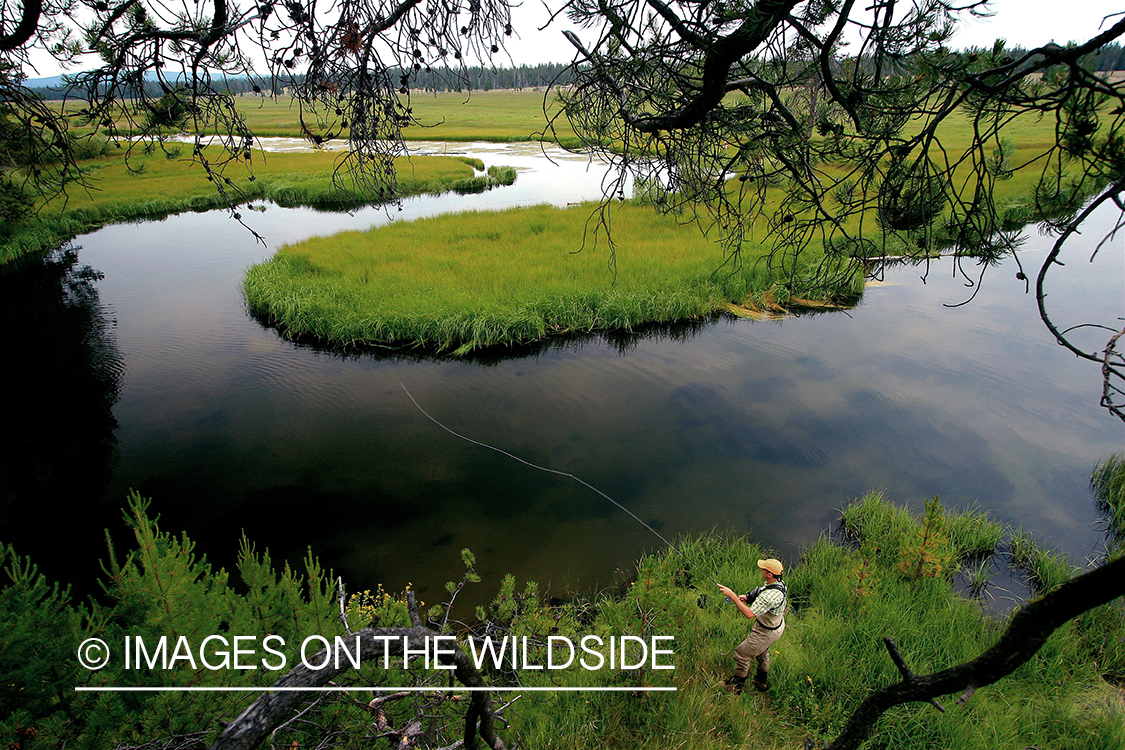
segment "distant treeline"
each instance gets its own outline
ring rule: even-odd
[[[1125,71],[1125,48],[1118,41],[1106,45],[1083,57],[1082,61],[1088,69],[1100,72]],[[1008,54],[1014,58],[1019,58],[1027,52],[1023,47],[1008,48]]]
[[[503,89],[522,89],[569,83],[572,75],[567,63],[548,63],[533,66],[523,65],[511,68],[468,67],[462,70],[446,68],[430,68],[410,73],[409,84],[411,88],[437,92]],[[230,78],[212,80],[212,88],[235,95],[250,94],[265,94],[284,95],[302,82],[302,76],[264,76],[260,78]],[[84,92],[61,85],[57,87],[38,87],[30,89],[46,100],[81,97]],[[145,94],[158,98],[164,93],[160,81],[153,80],[145,83]],[[393,68],[390,72],[391,83],[397,86],[404,72]]]
[[[421,89],[429,92],[540,88],[553,84],[566,85],[572,81],[573,71],[568,63],[548,63],[531,66],[524,65],[510,68],[469,67],[464,69],[430,68],[409,72],[409,86],[413,89]],[[301,83],[301,76],[272,77],[264,76],[260,78],[232,78],[212,82],[214,88],[236,94],[265,94],[284,95]],[[1083,62],[1089,69],[1101,72],[1125,71],[1125,47],[1115,41],[1084,57]],[[68,90],[61,86],[56,88],[31,88],[45,99],[61,99],[68,95]],[[160,83],[154,80],[145,85],[146,93],[157,98],[163,94]],[[391,83],[396,86],[406,71],[392,69],[390,73]],[[1010,57],[1018,58],[1028,51],[1018,46],[1006,50]],[[81,97],[81,91],[72,91],[69,97]]]
[[[559,63],[548,63],[539,65],[508,68],[469,68],[464,71],[456,71],[448,69],[432,69],[417,71],[412,75],[411,86],[428,91],[452,91],[539,88],[554,84],[559,85],[570,83],[573,77],[569,64]]]
[[[1117,42],[1099,48],[1097,52],[1092,52],[1082,58],[1082,62],[1087,64],[1087,70],[1093,70],[1103,73],[1111,71],[1125,71],[1125,48]],[[1015,47],[1010,49],[1011,57],[1018,57],[1026,53],[1026,49]]]

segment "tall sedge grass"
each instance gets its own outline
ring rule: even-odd
[[[923,675],[972,658],[996,640],[1003,623],[986,615],[977,603],[959,598],[949,578],[907,578],[892,563],[892,555],[865,556],[863,549],[851,550],[822,540],[807,550],[790,578],[794,598],[802,603],[797,618],[778,647],[777,672],[782,684],[777,690],[783,710],[828,736],[838,732],[845,716],[870,690],[901,679],[880,640],[893,637],[911,669]],[[925,705],[902,707],[885,716],[870,748],[931,748],[1120,747],[1125,737],[1125,715],[1112,709],[1120,704],[1119,692],[1101,676],[1125,677],[1121,640],[1125,637],[1122,609],[1119,603],[1090,612],[1058,631],[1030,663],[999,683],[977,692],[964,708],[947,701],[944,715]],[[844,510],[845,524],[862,542],[878,540],[880,550],[899,550],[906,530],[918,522],[874,493]],[[951,545],[966,550],[999,545],[998,537],[1013,533],[976,512],[946,514]],[[1040,548],[1022,535],[1024,555],[1054,562],[1062,558]],[[1090,705],[1103,705],[1105,710],[1089,712]],[[1061,574],[1061,564],[1047,576]]]
[[[83,164],[95,189],[90,191],[75,187],[65,197],[43,204],[40,213],[77,215],[84,213],[141,211],[146,206],[186,205],[191,209],[225,204],[202,167],[189,158],[190,148],[173,147],[170,158],[157,154],[144,158],[133,158],[127,163],[120,154]],[[223,174],[231,182],[224,187],[236,201],[268,199],[281,204],[334,205],[344,200],[364,202],[380,200],[378,195],[363,194],[343,197],[333,184],[333,175],[339,155],[321,150],[308,153],[273,153],[256,155],[252,174],[240,165],[230,165]],[[422,192],[443,192],[458,180],[473,177],[473,164],[455,157],[415,157],[396,159],[398,189],[406,195]],[[222,155],[216,148],[208,148],[206,154],[214,161]]]
[[[1091,479],[1091,486],[1094,492],[1096,505],[1106,518],[1107,526],[1107,535],[1111,552],[1125,548],[1125,453],[1113,453],[1097,465]]]
[[[766,697],[752,690],[737,697],[721,685],[733,666],[731,653],[751,624],[717,592],[715,580],[742,591],[762,582],[755,561],[772,553],[740,538],[713,535],[688,539],[639,561],[636,578],[622,594],[598,598],[577,632],[674,635],[674,671],[556,673],[550,677],[562,685],[675,686],[677,693],[556,694],[519,705],[512,727],[528,747],[753,748],[799,747],[806,736],[821,742],[835,737],[854,708],[873,690],[902,679],[882,642],[892,637],[914,673],[928,674],[974,658],[996,641],[1006,623],[985,612],[979,603],[959,596],[949,576],[913,578],[902,573],[893,555],[873,554],[867,542],[879,539],[879,549],[900,551],[920,521],[873,492],[842,511],[858,550],[825,537],[808,547],[785,575],[791,597],[786,632],[771,654],[771,689]],[[979,689],[965,705],[954,704],[955,695],[941,699],[948,711],[940,713],[927,704],[908,704],[886,713],[866,747],[900,750],[1022,750],[1027,747],[1102,750],[1125,746],[1125,706],[1118,686],[1125,677],[1125,613],[1120,602],[1084,614],[1059,629],[1027,664],[994,685]],[[995,537],[994,523],[977,512],[946,513],[951,545],[970,528],[984,546]]]
[[[872,492],[845,507],[841,512],[840,529],[845,539],[870,546],[873,554],[878,554],[881,560],[890,561],[898,554],[900,541],[917,524],[905,508],[887,503],[880,492]],[[961,512],[945,514],[945,530],[951,547],[950,551],[953,562],[958,565],[970,561],[976,561],[993,556],[1005,535],[1005,527],[985,513],[975,510]]]
[[[1075,566],[1062,555],[1042,548],[1031,536],[1021,528],[1012,532],[1008,541],[1008,553],[1010,565],[1016,570],[1025,575],[1033,592],[1038,593],[1046,593],[1072,577],[1076,571]]]
[[[249,308],[293,337],[310,336],[333,343],[388,342],[464,352],[480,347],[530,341],[566,332],[630,329],[646,323],[691,319],[711,314],[732,302],[740,303],[769,285],[764,272],[749,256],[741,271],[724,275],[715,272],[723,260],[720,250],[693,226],[682,226],[643,207],[621,205],[613,215],[616,268],[611,267],[605,244],[594,244],[595,234],[586,234],[591,205],[562,210],[542,206],[495,213],[465,213],[314,239],[281,248],[273,259],[250,270],[244,283]],[[863,281],[857,276],[833,293],[854,300]]]
[[[745,625],[732,617],[734,606],[721,603],[710,575],[739,588],[756,585],[749,573],[765,551],[740,539],[715,536],[683,540],[678,545],[680,552],[659,553],[640,560],[636,578],[624,593],[599,597],[593,604],[593,614],[578,632],[602,635],[674,636],[674,642],[664,642],[674,653],[662,659],[675,670],[567,670],[548,676],[559,686],[675,687],[677,692],[553,693],[531,702],[523,702],[513,714],[513,731],[528,748],[726,748],[751,747],[769,750],[799,746],[803,730],[768,709],[767,699],[749,693],[738,698],[720,685],[729,673],[729,651],[745,634]],[[702,593],[709,597],[706,608],[697,606]]]

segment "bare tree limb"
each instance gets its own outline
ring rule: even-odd
[[[210,750],[250,750],[257,747],[279,726],[289,719],[300,706],[313,700],[311,693],[294,690],[278,690],[261,696],[228,725],[212,746]],[[440,635],[428,628],[412,627],[408,628],[367,628],[354,634],[358,640],[360,660],[381,659],[385,654],[402,657],[404,647],[418,653]],[[466,719],[465,748],[475,747],[478,734],[492,750],[506,750],[506,745],[495,732],[493,711],[489,692],[474,690],[469,713],[472,718],[472,724]],[[323,669],[313,670],[301,663],[273,683],[274,688],[323,688],[335,677],[350,668],[346,659],[339,666],[329,658],[326,650],[311,657],[312,663],[326,663]],[[451,645],[453,672],[458,681],[467,687],[486,688],[484,680],[471,661],[459,647]]]
[[[878,718],[887,710],[903,703],[934,700],[939,696],[962,692],[958,703],[964,703],[976,691],[1005,677],[1030,660],[1051,635],[1065,623],[1089,610],[1105,604],[1125,595],[1125,558],[1117,558],[1096,569],[1075,577],[1020,609],[1011,619],[1008,627],[995,644],[971,661],[925,676],[912,675],[892,644],[888,642],[888,650],[906,679],[879,689],[866,698],[852,714],[841,735],[825,746],[827,750],[856,750],[871,733]]]
[[[35,34],[43,9],[43,0],[22,0],[22,10],[19,22],[10,34],[0,36],[0,51],[9,51],[17,49],[26,44]]]

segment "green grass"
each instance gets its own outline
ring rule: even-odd
[[[13,227],[13,232],[0,246],[0,262],[6,262],[106,224],[228,206],[200,165],[188,158],[191,148],[184,146],[173,159],[159,154],[126,160],[119,152],[82,163],[92,188],[72,186],[67,194],[47,202],[40,201],[36,214]],[[380,196],[368,194],[350,195],[339,192],[332,183],[333,168],[340,155],[321,150],[308,153],[272,153],[255,156],[253,177],[241,166],[233,163],[225,172],[231,184],[223,183],[229,197],[239,204],[266,199],[285,206],[308,205],[326,208],[348,208],[360,204],[380,201]],[[470,188],[476,192],[502,183],[515,175],[496,171],[495,176],[474,177],[474,163],[461,158],[433,156],[396,159],[398,195],[405,196]],[[211,150],[209,156],[218,158],[218,151]]]
[[[475,91],[470,94],[451,92],[435,93],[411,92],[410,107],[419,124],[404,128],[403,137],[408,140],[477,141],[498,142],[556,140],[568,145],[576,145],[574,132],[563,117],[556,121],[557,135],[545,130],[544,90],[526,89],[520,90]],[[304,137],[296,101],[286,97],[272,98],[236,97],[236,107],[250,131],[259,137]],[[314,116],[306,116],[306,123],[314,134],[323,135],[328,131],[316,127]],[[79,133],[87,130],[77,116],[70,125]],[[556,99],[552,94],[547,103],[547,110],[553,114],[557,109]],[[76,111],[82,108],[82,103],[74,102],[68,105],[68,110]],[[119,116],[118,125],[127,132],[128,126],[124,119]],[[336,131],[337,138],[347,138],[348,131]]]
[[[892,554],[873,557],[823,540],[806,550],[790,581],[793,598],[801,604],[798,616],[779,646],[778,670],[780,706],[795,720],[828,736],[838,733],[845,715],[869,690],[901,679],[880,641],[885,635],[894,638],[912,670],[925,674],[974,657],[997,639],[1001,624],[983,613],[977,603],[958,597],[949,577],[909,579],[900,573]],[[947,699],[945,715],[923,704],[894,710],[883,719],[871,748],[1023,748],[1028,746],[1075,748],[1117,747],[1125,737],[1125,715],[1120,713],[1121,693],[1101,675],[1119,680],[1125,672],[1121,640],[1125,633],[1122,607],[1118,604],[1090,612],[1060,629],[1032,661],[995,685],[977,692],[967,705],[960,708]],[[918,522],[874,493],[843,510],[845,525],[861,548],[873,542],[881,549],[900,550],[907,530]],[[982,548],[999,533],[1025,539],[1024,554],[1037,559],[1063,559],[975,512],[946,514],[953,548],[965,529],[984,530]]]
[[[159,154],[126,161],[118,155],[84,163],[95,187],[93,191],[74,190],[64,199],[44,204],[42,211],[48,214],[112,211],[125,206],[185,202],[206,207],[223,204],[201,165],[190,159],[190,147],[185,146],[171,159]],[[233,164],[224,171],[231,181],[228,187],[231,195],[251,200],[267,199],[283,205],[338,205],[342,196],[333,187],[333,171],[340,154],[324,151],[255,154],[253,177],[241,165]],[[396,158],[398,188],[403,195],[451,189],[455,182],[473,177],[473,167],[462,159],[450,157]],[[360,201],[378,200],[378,195],[359,195]],[[209,157],[214,161],[221,154],[215,149],[209,149]],[[168,196],[156,200],[152,196]]]
[[[539,207],[494,213],[467,213],[314,239],[281,248],[273,259],[250,270],[244,285],[250,309],[293,337],[309,336],[336,344],[391,343],[466,351],[485,346],[533,341],[561,333],[629,329],[647,323],[698,318],[769,292],[769,283],[750,250],[744,250],[745,267],[735,273],[716,272],[722,261],[721,251],[692,225],[681,225],[642,206],[622,205],[613,214],[617,270],[615,278],[603,240],[579,252],[592,205],[563,209]],[[854,300],[861,280],[852,278],[853,285],[831,291]]]
[[[1108,540],[1110,553],[1121,552],[1125,547],[1125,453],[1113,453],[1097,465],[1091,479],[1091,486],[1094,492],[1096,505],[1106,519]]]
[[[637,579],[622,596],[597,600],[591,629],[675,634],[675,672],[666,676],[678,690],[674,698],[609,695],[553,696],[521,708],[513,725],[529,747],[597,747],[599,731],[607,733],[609,747],[799,747],[803,738],[834,739],[852,710],[873,690],[902,679],[881,639],[892,637],[912,670],[924,675],[973,658],[997,640],[1004,623],[983,611],[979,603],[957,595],[951,575],[913,579],[901,574],[894,555],[872,557],[824,538],[806,549],[786,577],[792,598],[786,633],[774,648],[769,697],[750,691],[736,698],[720,686],[733,664],[729,652],[744,636],[749,623],[718,596],[713,578],[740,590],[756,584],[756,560],[768,553],[746,540],[709,536],[679,541],[679,551],[665,550],[639,562]],[[996,684],[977,691],[965,706],[954,705],[956,695],[943,698],[944,714],[925,704],[907,704],[884,715],[867,747],[891,749],[1023,750],[1028,747],[1100,750],[1121,746],[1125,738],[1125,706],[1118,686],[1125,673],[1125,611],[1119,602],[1090,612],[1063,626],[1029,663]],[[844,509],[845,525],[862,548],[879,539],[880,548],[899,550],[919,521],[875,493]],[[992,527],[978,512],[945,514],[951,528]],[[662,676],[651,672],[644,684],[664,684]],[[701,593],[709,598],[705,609],[697,605]]]
[[[470,95],[452,92],[433,94],[413,92],[410,103],[413,113],[425,127],[413,126],[404,129],[404,137],[409,140],[488,141],[492,142],[558,140],[565,145],[576,145],[576,138],[566,118],[556,119],[557,135],[546,129],[544,91],[520,90],[475,91]],[[558,110],[554,94],[545,104],[547,112],[553,114]]]
[[[517,699],[505,712],[501,735],[509,745],[538,748],[765,750],[800,747],[807,736],[819,747],[838,734],[849,715],[870,692],[902,678],[882,643],[892,637],[910,669],[922,676],[974,658],[998,640],[1005,623],[956,593],[951,574],[913,578],[902,573],[894,555],[869,555],[876,540],[881,549],[904,550],[920,520],[873,493],[842,511],[854,547],[823,537],[803,551],[784,576],[791,592],[786,631],[771,653],[770,691],[734,694],[721,685],[733,666],[731,651],[751,625],[718,591],[717,582],[743,591],[760,582],[756,560],[777,554],[742,538],[714,534],[685,539],[639,560],[633,581],[613,592],[552,602],[536,585],[505,578],[490,605],[478,608],[477,621],[460,599],[449,611],[462,640],[473,626],[494,636],[528,637],[531,663],[543,664],[547,636],[673,636],[661,661],[676,669],[483,670],[486,684],[500,686],[619,688],[614,692],[545,692],[493,695],[494,705]],[[35,727],[37,747],[133,746],[175,733],[201,732],[200,745],[211,743],[221,726],[246,706],[221,693],[76,696],[74,684],[269,685],[281,672],[191,669],[185,665],[139,673],[115,661],[95,675],[79,669],[72,658],[78,643],[94,634],[117,644],[126,633],[154,638],[174,632],[225,635],[282,634],[293,666],[298,642],[309,633],[340,634],[334,573],[321,568],[310,552],[303,567],[278,569],[246,539],[231,574],[202,563],[187,536],[173,537],[146,518],[147,503],[135,495],[130,510],[137,546],[110,557],[104,601],[79,605],[43,579],[9,547],[0,545],[0,623],[17,634],[0,669],[4,683],[26,686],[30,698],[11,716],[0,716],[0,742],[18,741],[22,728]],[[1024,750],[1029,747],[1069,750],[1108,750],[1125,744],[1125,607],[1118,601],[1090,611],[1061,626],[1028,662],[994,685],[979,688],[963,706],[944,695],[945,714],[924,703],[902,705],[884,715],[865,747],[871,750]],[[369,747],[371,716],[349,693],[309,708],[307,726],[288,726],[275,737],[279,746],[314,744],[333,730],[339,747]],[[375,661],[335,679],[341,685],[417,686],[446,684],[450,675],[430,669],[383,668]],[[379,590],[350,599],[347,612],[353,626],[376,618],[383,628],[407,625],[406,595]],[[465,703],[429,696],[427,730],[446,722],[432,744],[448,745],[459,736]],[[387,706],[388,720],[397,728],[416,718],[418,705],[405,701]],[[980,525],[979,514],[946,513],[950,528]],[[431,625],[444,620],[445,604],[432,602]],[[645,691],[650,687],[674,687],[676,692]],[[472,555],[463,554],[472,581]]]
[[[732,276],[723,270],[720,251],[693,227],[683,227],[643,206],[622,207],[612,222],[614,239],[621,244],[616,257],[617,278],[604,268],[610,256],[604,244],[576,255],[593,208],[589,206],[562,211],[536,207],[483,216],[450,217],[310,241],[282,249],[274,259],[250,271],[244,287],[251,311],[292,337],[311,337],[337,346],[358,343],[402,344],[463,352],[486,346],[533,341],[561,333],[633,328],[641,324],[698,318],[730,306],[794,308],[813,300],[854,301],[863,288],[858,269],[837,287],[812,284],[783,285],[768,280],[761,261],[769,248],[750,242],[741,249],[745,266]],[[998,184],[998,200],[1016,202],[1031,191],[1031,178],[1022,173]],[[1046,142],[1051,129],[1023,117],[1011,127],[1029,142],[1039,146],[1032,133]],[[824,257],[821,247],[811,247],[802,262],[810,266]],[[773,187],[766,193],[767,210],[780,204],[781,190]],[[954,123],[950,139],[967,139],[966,123]],[[849,230],[861,230],[859,216],[849,221]],[[764,219],[756,229],[765,235]]]
[[[1021,528],[1012,532],[1008,542],[1009,563],[1013,568],[1026,576],[1032,591],[1038,594],[1045,593],[1053,589],[1073,576],[1076,569],[1064,556],[1045,549],[1036,542],[1034,538]]]
[[[120,151],[81,161],[91,188],[72,184],[67,195],[39,207],[39,213],[19,223],[0,226],[0,264],[52,246],[108,223],[223,207],[228,204],[207,179],[202,168],[190,160],[190,146],[171,146],[176,156],[170,159],[159,153],[129,160],[133,170],[144,169],[139,176],[126,167]],[[522,91],[475,92],[471,97],[457,93],[429,94],[414,92],[411,107],[425,127],[411,126],[403,134],[409,140],[487,141],[498,142],[540,140],[544,129],[543,92],[529,89]],[[254,182],[238,164],[226,172],[235,201],[271,200],[281,205],[311,205],[326,208],[348,208],[358,202],[333,188],[331,174],[339,153],[254,153]],[[495,167],[484,177],[472,173],[485,167],[479,159],[452,159],[440,156],[395,160],[399,196],[449,191],[478,192],[513,182],[516,173],[509,168]],[[258,136],[303,137],[296,107],[291,100],[242,97],[236,103],[250,129]],[[91,139],[79,138],[83,158],[89,142],[104,145],[104,139],[96,135]],[[573,131],[561,123],[559,138],[573,145]],[[77,116],[70,127],[79,136],[90,133]],[[380,201],[380,195],[363,196],[358,203]],[[72,102],[67,109],[79,110],[82,103]],[[213,159],[219,156],[218,150],[210,151]]]
[[[795,307],[819,301],[853,302],[863,288],[857,271],[830,288],[810,282],[813,273],[797,268],[797,284],[777,284],[766,278],[760,261],[767,248],[751,244],[742,248],[744,267],[729,275],[718,248],[695,231],[634,207],[622,208],[614,222],[617,277],[606,269],[609,254],[603,241],[577,255],[591,208],[566,211],[538,208],[472,218],[448,218],[314,241],[283,249],[273,260],[250,271],[244,287],[251,311],[292,337],[309,337],[336,345],[387,343],[466,352],[475,348],[533,341],[557,334],[631,328],[648,323],[700,318],[722,309]],[[7,245],[10,256],[105,222],[224,205],[197,168],[152,158],[142,179],[130,177],[118,161],[89,162],[101,192],[96,198],[76,193],[54,222],[31,222]],[[539,92],[495,91],[464,94],[414,95],[412,105],[420,120],[441,124],[431,129],[407,128],[406,137],[453,140],[524,140],[543,128],[543,95]],[[282,204],[339,205],[328,177],[334,154],[269,154],[252,184],[242,177],[233,179],[248,200],[269,199]],[[422,160],[415,160],[414,172],[399,171],[401,192],[478,191],[509,182],[515,173],[476,176],[450,161],[423,174]],[[300,136],[295,110],[288,101],[240,99],[249,127],[260,135]],[[1005,136],[1014,142],[1013,165],[1031,159],[1054,141],[1051,125],[1025,116],[1007,125]],[[996,194],[1014,220],[1024,217],[1037,170],[1028,169],[999,184]],[[967,142],[972,132],[968,119],[954,117],[941,128],[948,144]],[[765,199],[774,207],[780,202],[780,189],[770,188]],[[814,246],[801,263],[814,264],[823,254]],[[861,229],[856,216],[848,222],[851,232]]]
[[[543,90],[521,90],[474,91],[470,94],[451,92],[435,93],[411,92],[409,105],[419,124],[404,128],[403,137],[408,140],[477,141],[499,142],[557,140],[549,131],[545,135],[544,94]],[[251,131],[258,136],[302,137],[296,103],[287,99],[265,100],[249,97],[239,97],[236,105]],[[567,143],[575,141],[573,131],[564,119],[559,121],[557,139]],[[548,104],[548,111],[555,111],[554,98],[552,94]],[[340,137],[348,136],[345,130]]]

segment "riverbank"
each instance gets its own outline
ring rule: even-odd
[[[332,180],[339,154],[325,151],[266,153],[256,159],[252,172],[235,165],[226,169],[221,193],[200,164],[187,156],[188,145],[170,145],[170,159],[162,154],[126,159],[117,153],[82,162],[90,187],[71,186],[66,195],[40,202],[31,216],[9,226],[9,236],[0,238],[0,264],[52,247],[76,236],[113,223],[159,218],[178,213],[235,207],[235,213],[254,210],[253,201],[268,201],[283,206],[308,206],[329,210],[344,210],[387,201],[387,197],[364,190],[340,190]],[[484,167],[480,160],[453,156],[419,156],[395,159],[397,197],[452,191],[475,192],[515,181],[515,171],[480,174]],[[207,155],[217,162],[221,152],[210,148]],[[252,216],[246,216],[245,223],[253,228]]]
[[[333,345],[379,344],[428,348],[460,354],[491,346],[529,343],[562,334],[631,329],[645,324],[698,319],[727,309],[800,303],[844,306],[854,304],[862,291],[862,274],[857,267],[828,289],[799,270],[787,287],[776,284],[760,262],[768,249],[756,245],[743,247],[741,263],[723,267],[720,248],[693,224],[682,224],[643,205],[624,204],[611,207],[613,252],[604,231],[591,222],[595,204],[560,209],[544,206],[491,213],[465,213],[314,239],[281,248],[273,259],[249,269],[244,286],[250,312],[291,339],[310,338]]]
[[[721,684],[731,669],[730,648],[744,637],[748,622],[716,592],[716,580],[742,590],[758,584],[756,561],[770,553],[743,539],[708,535],[684,540],[638,561],[635,578],[615,593],[554,603],[536,585],[505,578],[491,603],[470,612],[457,597],[477,580],[473,553],[463,550],[464,578],[449,584],[441,602],[419,603],[426,626],[458,638],[468,652],[468,636],[517,639],[523,649],[502,665],[478,658],[487,686],[518,689],[493,700],[503,711],[502,736],[511,743],[540,748],[793,748],[809,737],[818,744],[836,737],[850,713],[871,691],[901,679],[881,640],[892,636],[910,669],[923,675],[973,658],[997,641],[1006,623],[988,614],[989,576],[964,596],[960,582],[991,564],[1023,575],[1035,596],[1077,572],[1069,562],[978,512],[947,513],[935,501],[920,519],[873,493],[842,510],[840,535],[821,537],[786,572],[790,603],[785,634],[773,649],[769,692],[735,694]],[[408,592],[363,591],[337,603],[336,579],[309,554],[302,569],[276,573],[269,556],[244,538],[236,572],[241,590],[237,594],[226,573],[201,563],[188,540],[159,529],[147,513],[147,502],[134,495],[127,512],[135,536],[130,557],[110,557],[105,600],[78,606],[5,546],[0,551],[8,578],[0,594],[0,621],[9,633],[0,678],[21,688],[15,702],[1,698],[0,738],[9,743],[35,738],[28,747],[136,745],[170,736],[191,737],[205,747],[246,703],[234,692],[78,693],[73,686],[211,687],[269,686],[284,673],[278,658],[295,665],[301,638],[344,636],[341,608],[349,626],[409,627]],[[1031,746],[1070,749],[1119,747],[1125,739],[1125,611],[1118,600],[1065,623],[1023,667],[940,714],[927,704],[907,704],[881,718],[874,741],[901,750],[954,747],[964,750],[1017,750]],[[269,632],[276,640],[260,668],[199,667],[178,643],[170,667],[129,668],[119,656],[97,671],[81,668],[74,658],[78,642],[94,636],[115,645],[127,636],[155,641],[169,632],[244,638],[243,646]],[[371,719],[366,703],[343,693],[323,696],[304,714],[307,722],[278,729],[277,744],[314,744],[330,734],[340,746],[361,745]],[[446,745],[460,736],[464,702],[439,691],[378,704],[388,726],[402,727],[421,712],[434,745]],[[380,697],[401,689],[445,686],[449,673],[416,663],[409,671],[377,658],[335,678],[339,687],[380,686]],[[547,670],[552,644],[592,637],[586,647],[629,636],[658,645],[662,651],[630,666],[582,652],[587,664]],[[224,656],[212,649],[210,664]]]

